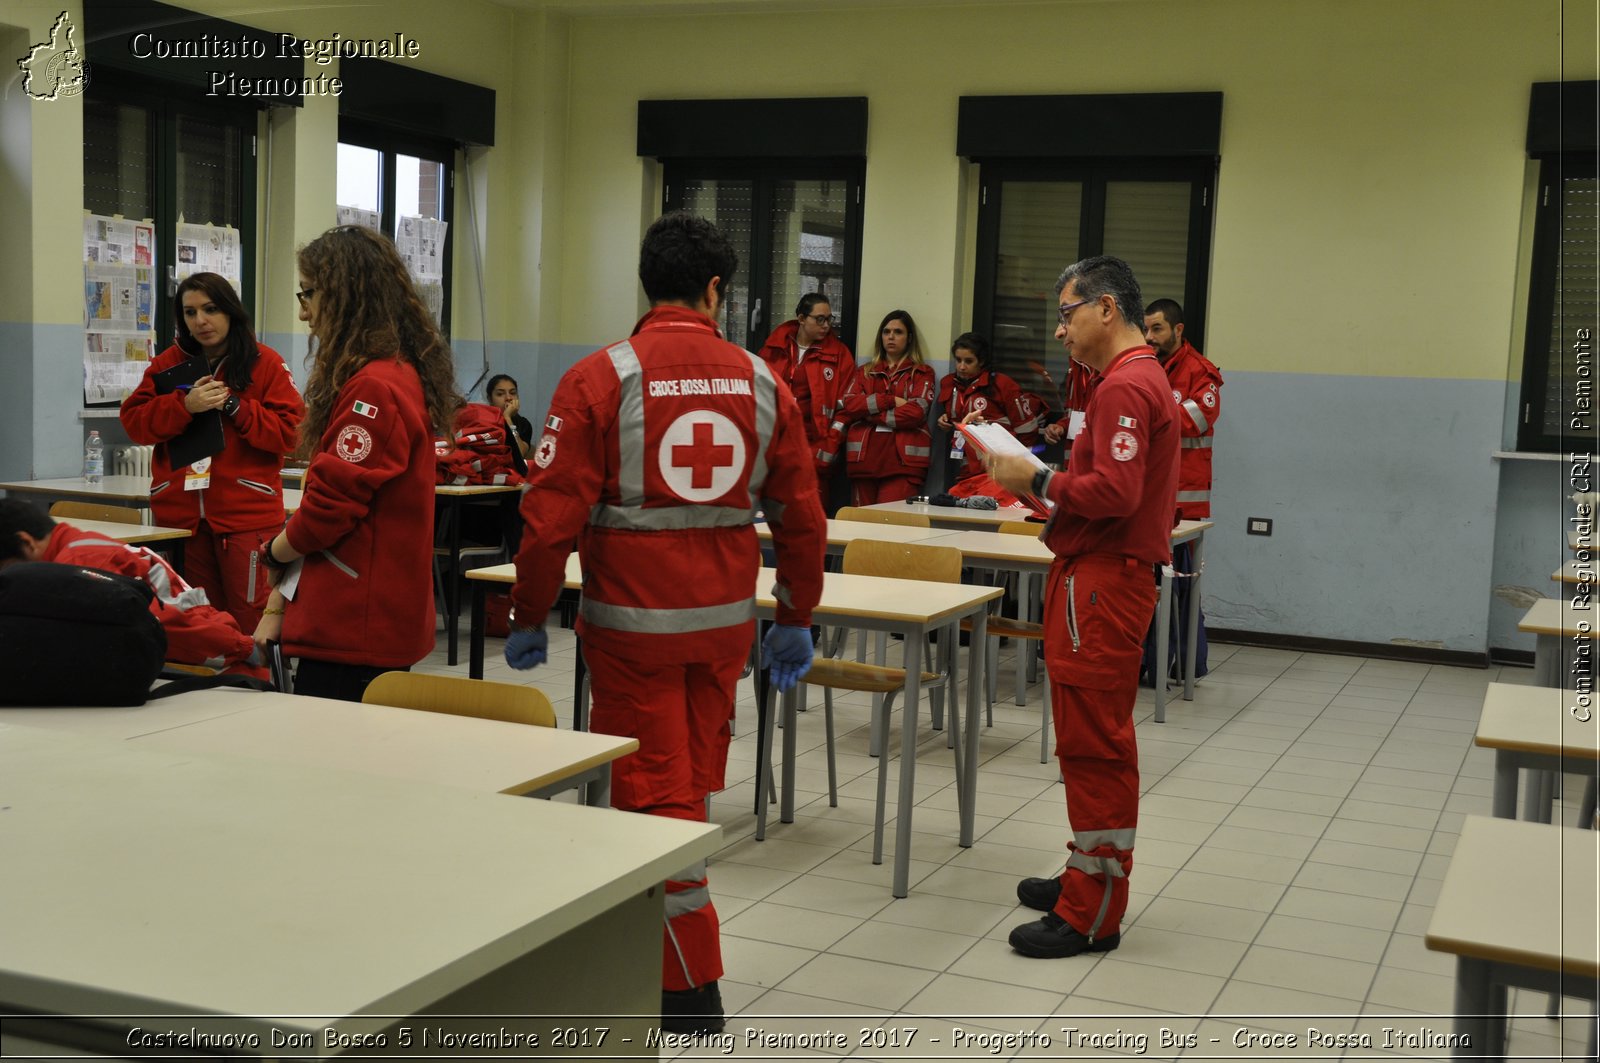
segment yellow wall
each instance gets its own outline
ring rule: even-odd
[[[1356,0],[1339,4],[1264,0],[1067,2],[809,11],[795,13],[585,17],[572,20],[562,320],[558,340],[592,344],[627,327],[634,311],[637,209],[650,170],[634,155],[635,106],[639,98],[865,94],[870,102],[861,306],[866,322],[895,305],[911,309],[930,338],[952,335],[968,325],[970,230],[964,226],[961,165],[954,153],[957,98],[963,94],[1222,91],[1225,97],[1207,344],[1230,369],[1504,380],[1511,337],[1525,181],[1523,144],[1530,82],[1595,77],[1594,4],[1530,0]]]

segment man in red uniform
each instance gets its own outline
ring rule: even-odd
[[[269,678],[251,637],[242,631],[233,616],[210,605],[204,589],[189,586],[163,558],[143,547],[128,544],[54,520],[41,507],[22,499],[0,499],[0,567],[18,561],[54,562],[107,571],[144,581],[155,594],[149,607],[167,635],[167,660],[179,663],[210,666],[263,679]]]
[[[1178,465],[1178,413],[1153,349],[1145,345],[1141,329],[1143,305],[1137,281],[1124,261],[1099,255],[1068,267],[1057,282],[1059,326],[1056,333],[1070,354],[1095,370],[1084,426],[1067,469],[1055,474],[1017,454],[991,458],[991,475],[1011,491],[1032,490],[1057,506],[1043,537],[1055,556],[1046,585],[1045,642],[1057,743],[1073,837],[1065,869],[1059,878],[1027,878],[1018,885],[1018,900],[1046,915],[1010,932],[1011,947],[1030,957],[1052,958],[1117,948],[1133,859],[1139,783],[1133,718],[1142,642],[1156,603],[1155,566],[1169,562]]]
[[[759,353],[775,375],[790,387],[803,416],[806,437],[813,453],[823,509],[829,509],[829,487],[843,434],[833,423],[839,400],[856,371],[853,355],[832,329],[834,319],[828,299],[823,293],[809,293],[798,301],[795,318],[782,324],[767,338]]]
[[[1202,520],[1210,518],[1210,496],[1212,485],[1212,448],[1216,421],[1220,413],[1220,388],[1223,382],[1219,369],[1185,339],[1182,306],[1170,299],[1159,299],[1146,306],[1144,325],[1146,337],[1165,369],[1173,398],[1180,406],[1181,450],[1177,499],[1179,519]],[[1175,654],[1182,654],[1188,636],[1182,629],[1182,619],[1188,617],[1187,600],[1189,581],[1180,579],[1174,617],[1179,627],[1179,637],[1172,641]],[[1208,674],[1206,643],[1203,609],[1194,636],[1196,643],[1196,677]],[[1175,549],[1174,566],[1179,573],[1193,573],[1192,546],[1186,542]]]
[[[517,558],[513,627],[504,652],[510,666],[524,670],[544,662],[548,646],[542,624],[563,581],[565,563],[575,541],[586,573],[577,627],[591,679],[593,731],[639,739],[640,749],[613,766],[612,801],[617,808],[694,821],[704,820],[706,795],[723,787],[735,688],[754,635],[755,593],[760,554],[752,520],[760,509],[774,531],[776,622],[764,643],[775,686],[788,690],[812,663],[811,612],[820,597],[826,529],[801,414],[788,389],[760,359],[724,340],[714,322],[724,286],[738,264],[730,243],[708,221],[678,212],[652,224],[641,248],[639,276],[652,307],[627,339],[584,358],[561,379],[530,463],[529,489],[521,507],[526,528]],[[701,862],[667,879],[663,959],[663,1028],[680,1032],[715,1032],[725,1022],[717,981],[723,973],[717,919]]]

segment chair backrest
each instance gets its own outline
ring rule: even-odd
[[[859,539],[847,543],[843,558],[844,573],[938,582],[959,583],[961,579],[962,552],[954,547],[892,543],[875,540]]]
[[[998,529],[1001,533],[1018,534],[1030,536],[1036,538],[1040,537],[1045,526],[1043,523],[1024,521],[1008,521],[1001,524]]]
[[[924,528],[931,528],[931,519],[925,514],[848,506],[839,509],[834,518],[838,520],[899,525]]]
[[[136,508],[100,503],[64,500],[55,503],[49,508],[50,517],[67,520],[76,519],[105,521],[137,525],[142,523],[141,512]]]
[[[368,685],[362,699],[363,703],[429,711],[538,726],[555,726],[555,714],[548,697],[541,691],[532,687],[470,679],[464,677],[424,673],[394,671],[381,674]]]

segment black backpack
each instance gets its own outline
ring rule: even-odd
[[[168,642],[150,607],[154,592],[140,580],[91,568],[48,562],[11,564],[0,571],[0,704],[25,705],[126,706],[143,704],[150,695],[150,686],[162,669]]]

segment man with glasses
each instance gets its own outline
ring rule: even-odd
[[[844,389],[857,371],[851,350],[834,334],[831,306],[826,295],[814,292],[803,296],[796,307],[794,319],[784,322],[766,339],[759,353],[775,374],[789,385],[803,416],[805,430],[816,468],[820,499],[826,512],[831,515],[839,506],[830,504],[830,484],[843,436],[842,429],[833,428],[834,413]]]
[[[1066,868],[1057,878],[1024,878],[1016,889],[1021,903],[1046,914],[1011,931],[1009,942],[1022,955],[1046,959],[1113,950],[1120,944],[1120,921],[1126,909],[1134,843],[1139,783],[1133,716],[1142,644],[1156,604],[1155,566],[1169,563],[1179,455],[1178,412],[1155,352],[1143,339],[1144,306],[1138,283],[1125,261],[1099,255],[1067,267],[1056,284],[1060,324],[1055,333],[1069,354],[1098,373],[1091,385],[1085,424],[1066,469],[1056,474],[1017,454],[990,457],[990,475],[1014,493],[1030,490],[1056,505],[1042,538],[1055,555],[1046,585],[1044,639],[1059,757],[1072,832]]]
[[[1181,305],[1170,299],[1158,299],[1146,306],[1144,323],[1147,342],[1154,348],[1166,374],[1174,401],[1178,404],[1181,433],[1179,479],[1177,499],[1179,520],[1209,520],[1212,479],[1212,448],[1216,421],[1220,413],[1220,388],[1223,382],[1219,369],[1188,342],[1184,334],[1185,325]],[[1184,630],[1181,619],[1186,617],[1190,580],[1177,581],[1177,603],[1172,615],[1179,635],[1170,643],[1172,661],[1180,660],[1190,636],[1196,640],[1195,672],[1197,677],[1208,674],[1207,651],[1203,612],[1194,633]],[[1171,663],[1154,661],[1154,632],[1146,645],[1147,671],[1154,686],[1158,672],[1164,677]],[[1192,543],[1183,543],[1175,549],[1174,566],[1180,572],[1193,572]]]

